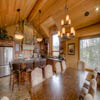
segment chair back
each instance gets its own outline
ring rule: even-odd
[[[47,65],[44,70],[45,76],[46,79],[52,77],[53,76],[53,72],[52,65]]]
[[[40,68],[42,68],[46,66],[46,59],[40,59]]]
[[[63,60],[62,63],[62,69],[64,72],[67,68],[66,62]]]
[[[83,99],[86,100],[93,100],[93,98],[91,94],[86,94],[85,98]]]
[[[78,69],[80,70],[84,70],[85,68],[85,63],[82,61],[78,61]]]
[[[93,71],[92,76],[95,80],[97,77],[97,72],[95,71]]]
[[[31,77],[32,87],[37,85],[41,83],[43,80],[42,69],[38,68],[35,68],[31,73]]]
[[[62,73],[61,72],[61,66],[60,62],[57,62],[55,65],[56,74]]]
[[[12,64],[12,67],[14,72],[19,71],[20,71],[20,64],[19,64],[15,63],[17,64]]]
[[[89,92],[94,98],[96,94],[97,85],[97,83],[96,79],[93,79],[90,81]]]

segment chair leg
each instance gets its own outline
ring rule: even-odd
[[[20,91],[21,81],[21,73],[19,73],[18,78],[18,87]]]
[[[14,88],[14,81],[15,75],[12,76],[12,82],[11,84],[12,88],[12,92]]]

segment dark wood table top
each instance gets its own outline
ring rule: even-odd
[[[77,100],[81,89],[88,73],[86,72],[80,71],[70,68],[68,68],[66,72],[58,75],[54,75],[52,78],[48,79],[47,79],[43,82],[40,84],[36,86],[31,89],[32,91],[31,96],[32,100]]]

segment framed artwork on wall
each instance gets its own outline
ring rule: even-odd
[[[68,46],[68,55],[75,55],[75,43],[69,43]]]

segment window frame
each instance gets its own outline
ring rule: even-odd
[[[79,50],[78,55],[78,60],[80,60],[80,40],[88,39],[97,38],[99,37],[100,39],[100,34],[95,35],[87,36],[79,37],[78,42],[78,52]],[[88,71],[94,71],[92,69],[88,68],[85,69]]]
[[[59,50],[57,51],[53,51],[53,35],[57,35],[57,31],[56,33],[53,33],[51,37],[52,37],[51,41],[52,39],[52,55],[54,58],[53,52],[59,52],[60,55],[60,38],[58,36],[59,40]],[[57,55],[56,57],[58,57]]]

